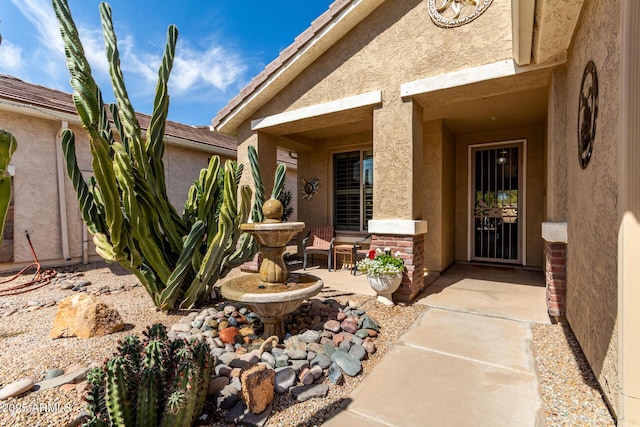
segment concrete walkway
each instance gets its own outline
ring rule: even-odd
[[[325,422],[323,426],[510,426],[544,426],[545,422],[532,348],[531,322],[550,322],[546,312],[543,273],[509,269],[485,269],[463,265],[455,266],[431,285],[415,303],[428,305],[427,309],[376,366],[361,385],[353,391],[340,410]]]

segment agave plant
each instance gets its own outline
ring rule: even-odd
[[[76,161],[74,133],[68,129],[63,132],[62,143],[68,172],[77,194],[84,221],[92,234],[97,253],[109,262],[116,262],[133,272],[144,286],[158,308],[166,310],[176,307],[190,308],[211,298],[214,282],[255,255],[257,247],[252,237],[242,234],[238,226],[251,216],[253,221],[262,221],[261,207],[265,197],[255,149],[250,146],[249,155],[256,190],[253,209],[251,207],[251,188],[239,185],[243,167],[230,160],[222,167],[217,156],[212,157],[207,169],[202,170],[198,179],[191,188],[182,215],[169,203],[164,177],[164,133],[169,104],[168,82],[173,63],[178,33],[176,26],[169,26],[166,45],[159,71],[151,121],[144,136],[128,96],[120,66],[120,59],[110,6],[104,2],[99,7],[116,104],[106,106],[92,74],[66,0],[53,0],[54,9],[59,22],[69,69],[75,107],[89,136],[94,176],[86,183]],[[277,198],[284,187],[285,166],[278,165],[272,197]]]

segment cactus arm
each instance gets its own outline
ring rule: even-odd
[[[11,177],[7,171],[11,158],[17,147],[17,143],[15,137],[7,131],[0,130],[0,243],[1,245],[4,234],[4,227],[12,196],[12,184]]]
[[[153,158],[153,162],[154,166],[162,165],[161,160],[163,155],[164,147],[163,143],[165,127],[169,104],[168,85],[169,78],[172,68],[175,55],[175,47],[177,42],[178,30],[174,25],[170,25],[167,32],[167,41],[162,61],[158,73],[158,82],[154,102],[154,107],[147,133],[147,146]]]
[[[221,209],[218,230],[214,237],[210,243],[206,254],[203,259],[201,267],[192,283],[185,293],[185,297],[181,304],[182,308],[193,307],[198,300],[200,296],[206,292],[208,286],[216,281],[219,276],[219,267],[225,255],[225,252],[234,250],[235,242],[230,241],[233,231],[233,218],[236,214],[237,206],[237,186],[233,174],[233,168],[230,166],[225,168],[224,191],[224,198]]]
[[[178,294],[181,290],[182,284],[187,277],[188,273],[192,271],[191,262],[194,253],[202,241],[205,229],[203,221],[197,221],[193,226],[191,231],[185,240],[183,250],[177,263],[176,267],[167,281],[167,285],[161,293],[159,298],[161,310],[165,310],[173,309],[175,301],[179,296]]]
[[[157,427],[159,420],[159,411],[161,396],[161,386],[162,374],[158,368],[143,368],[138,395],[136,411],[136,426],[141,427]]]
[[[279,164],[276,170],[273,189],[272,191],[271,198],[275,199],[279,199],[280,196],[285,187],[286,165],[282,164]]]
[[[98,213],[98,207],[92,193],[84,179],[76,158],[75,138],[72,131],[65,129],[62,133],[62,148],[67,166],[67,172],[78,197],[78,200],[84,221],[91,234],[105,231],[105,227]]]
[[[126,427],[134,425],[134,402],[132,402],[132,396],[128,396],[127,373],[129,361],[120,356],[116,356],[109,360],[107,364],[106,387],[105,392],[107,409],[112,425]]]
[[[217,180],[220,160],[218,156],[212,156],[207,169],[201,176],[202,193],[197,208],[197,216],[198,220],[205,220],[212,209],[215,200],[214,195],[217,188]]]
[[[129,99],[120,66],[120,60],[119,51],[117,47],[117,40],[113,26],[111,8],[107,3],[101,3],[99,7],[104,39],[110,66],[110,74],[114,92],[119,108],[119,115],[124,134],[131,138],[133,142],[140,143],[141,139],[141,134],[139,124],[132,105]]]
[[[105,382],[106,374],[104,370],[98,367],[93,367],[87,374],[87,381],[90,387],[85,397],[87,402],[87,409],[88,413],[92,418],[94,425],[107,425],[104,421],[108,418],[105,400]],[[101,422],[104,424],[99,424]]]
[[[195,403],[190,425],[195,424],[204,407],[210,379],[213,366],[213,362],[209,347],[206,343],[201,342],[201,343],[194,344],[194,360],[198,367],[199,372],[194,386],[196,395],[193,403]]]
[[[135,185],[130,160],[122,146],[115,146],[114,169],[122,196],[124,209],[132,223],[131,234],[139,244],[142,253],[149,264],[154,270],[161,281],[165,284],[170,275],[170,272],[158,242],[150,238],[148,215],[142,210],[138,204],[134,190]]]
[[[235,226],[235,230],[233,238],[234,242],[240,242],[235,251],[229,254],[224,260],[221,266],[219,277],[224,278],[234,268],[238,267],[248,259],[251,259],[257,251],[257,244],[251,235],[242,232],[239,225],[247,220],[251,207],[251,200],[252,190],[247,186],[242,186],[240,192],[241,198]]]
[[[263,220],[262,207],[265,201],[265,190],[261,175],[257,154],[257,152],[253,146],[248,146],[248,155],[251,167],[252,175],[254,182],[255,189],[254,202],[252,213],[252,218],[253,222],[262,222]]]

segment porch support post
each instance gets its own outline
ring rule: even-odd
[[[424,239],[427,229],[423,216],[422,189],[420,183],[423,161],[423,114],[421,106],[412,99],[403,100],[398,94],[389,94],[383,101],[383,107],[374,110],[373,127],[374,179],[373,220],[369,221],[369,232],[372,233],[371,249],[378,249],[390,248],[393,253],[400,252],[405,263],[406,269],[401,286],[393,295],[395,302],[410,302],[424,287],[424,270],[425,266]]]
[[[237,160],[239,164],[243,164],[244,168],[240,185],[249,185],[253,191],[252,200],[255,195],[255,188],[248,156],[248,148],[250,145],[255,147],[258,154],[258,162],[262,177],[265,190],[265,197],[269,198],[271,194],[274,181],[274,176],[277,165],[277,138],[261,132],[255,132],[251,134],[239,144],[237,152]],[[251,272],[258,272],[262,261],[262,253],[257,253],[253,260],[242,264],[241,270]]]
[[[382,108],[374,109],[373,138],[374,166],[374,192],[373,215],[374,219],[422,219],[422,203],[419,183],[423,154],[423,141],[422,108],[412,100],[403,101],[400,97],[394,97],[384,101]]]
[[[640,337],[640,312],[637,308],[640,304],[640,264],[637,257],[640,252],[640,168],[640,125],[637,120],[640,115],[640,84],[638,77],[640,70],[640,3],[636,0],[623,0],[621,17],[621,91],[622,101],[620,110],[621,122],[621,136],[619,148],[619,167],[620,187],[618,203],[619,213],[618,254],[618,303],[619,321],[618,346],[620,383],[618,425],[623,426],[640,426]]]
[[[258,161],[265,189],[265,197],[269,198],[273,187],[275,170],[277,166],[277,138],[262,132],[254,132],[238,145],[237,155],[238,163],[242,163],[244,166],[241,182],[242,185],[250,185],[255,195],[255,189],[248,157],[248,146],[254,146],[258,154]]]

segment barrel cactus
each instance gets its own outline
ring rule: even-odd
[[[255,149],[249,148],[249,157],[256,190],[253,209],[251,205],[252,191],[248,186],[239,186],[243,166],[229,160],[223,166],[215,155],[191,188],[182,215],[169,203],[164,176],[164,133],[169,104],[168,82],[173,63],[178,33],[176,26],[169,26],[165,51],[159,70],[152,116],[144,137],[127,93],[120,66],[120,58],[109,4],[100,4],[100,13],[116,104],[106,106],[103,102],[101,92],[93,77],[66,0],[53,0],[54,9],[60,24],[76,109],[89,136],[94,176],[87,182],[83,177],[76,159],[74,133],[69,130],[63,131],[62,142],[68,174],[76,191],[83,219],[92,235],[98,254],[109,262],[117,262],[135,274],[146,289],[157,307],[165,311],[177,307],[190,308],[211,298],[215,282],[255,255],[258,247],[252,237],[243,234],[238,227],[251,216],[253,221],[261,221],[260,207],[265,197]],[[285,166],[278,165],[272,197],[278,197],[284,186]]]
[[[190,426],[195,422],[202,412],[214,361],[207,344],[199,341],[169,340],[164,326],[159,323],[148,328],[145,334],[145,338],[142,343],[134,336],[127,336],[119,346],[116,354],[101,367],[90,370],[88,374],[88,382],[91,386],[86,397],[89,419],[85,426],[137,426],[141,427],[170,426]]]
[[[17,143],[15,137],[10,133],[0,129],[0,243],[1,245],[4,233],[4,227],[12,195],[12,186],[11,177],[8,172],[8,168],[11,158],[17,147]]]

